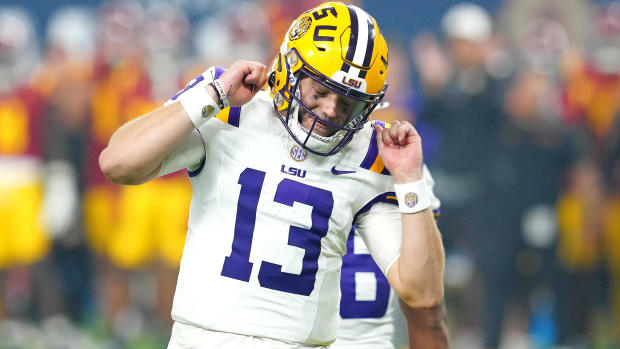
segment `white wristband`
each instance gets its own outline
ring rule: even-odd
[[[431,205],[430,195],[429,194],[425,179],[422,179],[418,181],[402,184],[395,184],[394,186],[399,206],[399,210],[403,213],[416,213],[424,210]]]
[[[215,116],[221,111],[217,103],[207,91],[208,85],[197,85],[181,94],[178,99],[185,111],[196,128],[198,128],[203,124],[211,117]]]

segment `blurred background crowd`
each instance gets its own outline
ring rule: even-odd
[[[453,348],[620,348],[620,0],[479,0],[474,2],[356,1],[376,18],[390,45],[389,107],[373,114],[374,119],[410,119],[422,135],[425,156],[437,183],[435,190],[443,205],[439,222],[447,252],[446,301]],[[53,2],[3,0],[0,6],[0,348],[164,348],[171,329],[170,310],[185,233],[191,190],[185,173],[177,173],[138,187],[120,187],[105,180],[98,167],[98,156],[116,127],[160,105],[210,65],[226,66],[239,57],[269,64],[293,18],[323,1],[241,0],[112,1],[90,0]]]

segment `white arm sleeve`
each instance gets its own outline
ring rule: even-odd
[[[158,177],[159,177],[187,168],[191,170],[196,169],[206,157],[205,145],[201,135],[196,129],[188,137],[171,152],[167,155],[162,164]]]
[[[369,250],[371,255],[379,267],[386,276],[389,268],[401,253],[402,237],[402,225],[401,221],[402,217],[397,205],[379,202],[373,205],[370,210],[358,216],[356,223],[356,229],[360,234]]]
[[[362,237],[376,263],[386,276],[391,266],[401,254],[402,236],[402,216],[396,205],[383,202],[378,202],[371,207],[367,212],[359,215],[356,221],[356,228]],[[440,200],[434,195],[433,188],[435,183],[426,165],[423,165],[423,176],[429,189],[428,192],[430,196],[431,208],[434,212],[438,212],[440,205]]]

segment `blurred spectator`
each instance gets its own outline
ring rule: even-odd
[[[611,282],[611,301],[613,312],[613,334],[616,346],[620,345],[620,252],[618,249],[620,245],[620,213],[620,146],[616,146],[613,162],[609,173],[608,192],[606,199],[606,204],[604,210],[603,223],[603,227],[605,234],[604,244],[609,265]]]
[[[593,330],[589,324],[593,323],[595,307],[600,300],[602,292],[599,280],[600,263],[603,256],[602,242],[603,234],[602,224],[603,200],[602,179],[600,170],[593,161],[584,160],[578,164],[573,173],[570,184],[558,204],[558,218],[560,233],[558,256],[561,267],[560,282],[557,302],[558,342],[564,344],[581,345],[586,344]]]
[[[618,183],[615,176],[620,138],[620,1],[612,1],[592,6],[588,12],[591,24],[586,32],[587,38],[583,51],[573,54],[563,67],[565,82],[563,94],[564,108],[564,120],[583,135],[581,140],[588,160],[575,172],[572,185],[562,200],[560,208],[560,221],[562,229],[560,259],[568,274],[566,283],[577,281],[586,287],[567,290],[562,294],[569,313],[560,318],[560,339],[564,342],[575,339],[587,341],[594,336],[592,323],[596,321],[594,309],[606,303],[605,298],[596,296],[609,291],[612,299],[617,304],[618,285],[616,262],[618,252],[610,242],[615,242],[614,224],[610,222],[619,220],[610,215],[615,211]],[[612,288],[599,280],[606,261]]]
[[[56,302],[45,297],[45,292],[48,285],[51,294],[53,284],[45,283],[46,274],[45,269],[47,264],[42,262],[47,255],[50,247],[50,239],[42,220],[43,199],[42,136],[42,118],[46,100],[32,84],[32,73],[37,68],[39,61],[35,31],[32,21],[28,14],[19,8],[0,7],[0,319],[7,317],[28,320],[40,320],[37,314],[48,314],[55,311]]]
[[[608,4],[592,8],[592,30],[588,34],[587,49],[565,66],[566,84],[564,95],[565,107],[565,119],[572,124],[583,124],[591,138],[592,156],[603,165],[609,158],[619,141],[620,133],[620,122],[618,121],[620,113],[620,1],[613,1]]]
[[[522,53],[527,55],[530,50],[536,51],[542,60],[551,59],[569,47],[576,50],[582,50],[586,41],[586,32],[589,22],[589,1],[573,0],[550,0],[546,1],[528,0],[505,0],[502,12],[499,16],[499,23],[509,42],[509,46],[517,48],[523,51],[515,53]],[[542,68],[534,62],[528,62],[536,69]],[[532,36],[535,32],[538,35]]]
[[[558,264],[557,256],[559,231],[555,208],[566,187],[568,174],[579,155],[567,129],[563,127],[558,116],[560,109],[559,89],[550,77],[524,68],[515,78],[507,94],[505,102],[508,118],[502,133],[507,155],[505,166],[511,169],[513,179],[505,192],[501,193],[516,203],[515,222],[519,237],[510,249],[514,265],[506,271],[514,283],[520,280],[523,286],[519,290],[522,301],[521,306],[528,308],[529,328],[531,338],[536,346],[547,346],[556,342],[554,311],[560,321],[575,321],[576,317],[564,315],[563,311],[572,304],[565,304],[561,294],[566,292],[562,281],[564,273]],[[560,323],[559,333],[563,331],[564,324]]]
[[[84,200],[84,210],[87,239],[91,249],[96,253],[95,284],[98,312],[102,316],[106,333],[111,333],[110,337],[121,337],[115,329],[115,325],[125,316],[130,307],[129,288],[129,275],[111,262],[111,253],[122,253],[123,249],[112,249],[112,241],[116,238],[119,221],[125,206],[121,208],[120,188],[109,183],[99,169],[97,158],[115,129],[131,117],[155,106],[147,101],[151,83],[146,76],[142,50],[138,37],[143,18],[143,9],[140,4],[134,1],[115,1],[104,3],[98,12],[96,21],[98,29],[96,40],[94,71],[94,87],[90,103],[90,126],[87,149],[87,161],[85,169],[86,181],[86,190]],[[130,330],[141,326],[143,322],[138,319],[133,327],[125,326]]]
[[[461,4],[454,7],[444,16],[443,25],[448,52],[444,52],[441,46],[429,35],[418,37],[413,44],[413,52],[425,99],[424,108],[420,116],[419,123],[439,134],[439,152],[433,154],[431,168],[437,183],[438,194],[445,204],[444,209],[449,213],[443,217],[440,223],[449,248],[466,247],[462,244],[471,240],[475,231],[479,229],[476,225],[475,213],[480,211],[478,204],[483,202],[490,182],[487,160],[472,166],[471,158],[490,159],[493,151],[497,149],[499,129],[502,120],[501,93],[504,84],[490,75],[485,66],[491,35],[491,21],[489,16],[482,8],[472,4]]]
[[[45,214],[47,225],[55,240],[52,257],[54,263],[54,274],[62,283],[62,294],[66,308],[65,311],[73,321],[80,323],[85,320],[88,312],[92,293],[89,251],[86,247],[81,207],[84,190],[84,162],[87,156],[86,151],[92,87],[95,30],[93,14],[87,8],[67,7],[58,10],[53,14],[48,23],[46,48],[44,64],[40,78],[40,84],[48,91],[49,105],[46,110],[44,130],[46,171]]]
[[[92,100],[92,134],[89,159],[89,184],[85,206],[90,244],[99,256],[100,300],[108,331],[123,343],[131,343],[145,333],[154,332],[159,340],[167,340],[168,336],[172,298],[185,237],[188,207],[191,199],[191,190],[187,178],[182,174],[171,175],[140,187],[118,187],[108,182],[100,171],[97,162],[98,155],[106,144],[112,133],[119,125],[160,105],[180,88],[179,61],[184,53],[189,33],[189,23],[184,11],[165,2],[153,2],[145,11],[138,2],[128,1],[106,2],[100,13],[101,28],[96,69],[96,83]]]
[[[417,38],[413,45],[415,59],[425,98],[424,106],[419,123],[439,136],[438,149],[431,149],[432,155],[431,170],[436,180],[438,197],[442,200],[442,219],[438,222],[447,248],[447,285],[464,287],[473,281],[465,275],[461,275],[459,286],[450,282],[451,267],[464,268],[457,274],[466,274],[468,259],[475,253],[475,262],[483,274],[482,325],[485,346],[492,349],[498,346],[502,325],[503,309],[510,286],[510,279],[506,273],[514,257],[510,252],[517,236],[515,219],[508,216],[514,210],[512,201],[504,200],[505,196],[498,194],[506,185],[507,176],[498,159],[501,154],[500,130],[504,117],[502,102],[505,82],[492,75],[487,64],[492,56],[492,23],[489,14],[479,6],[469,3],[460,3],[450,8],[443,17],[442,26],[446,41],[447,53],[430,36]],[[468,319],[473,315],[461,314],[459,321],[464,329],[475,324],[476,319]],[[459,258],[459,263],[451,263],[451,258]],[[479,301],[475,299],[467,299],[468,303]],[[424,137],[425,148],[429,137]],[[469,292],[466,297],[471,298],[473,294]]]

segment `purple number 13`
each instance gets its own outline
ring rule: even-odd
[[[313,291],[318,267],[318,260],[321,250],[321,239],[327,234],[329,219],[331,215],[334,202],[332,192],[311,186],[286,178],[278,184],[274,201],[292,207],[295,202],[312,206],[311,221],[311,228],[307,229],[296,226],[290,226],[288,244],[305,250],[300,275],[282,271],[282,266],[278,264],[262,261],[257,279],[262,287],[307,296]],[[237,209],[231,255],[225,258],[221,275],[243,281],[248,282],[254,265],[249,260],[256,218],[257,208],[265,177],[265,172],[250,168],[246,168],[240,175],[238,182],[241,186]]]

